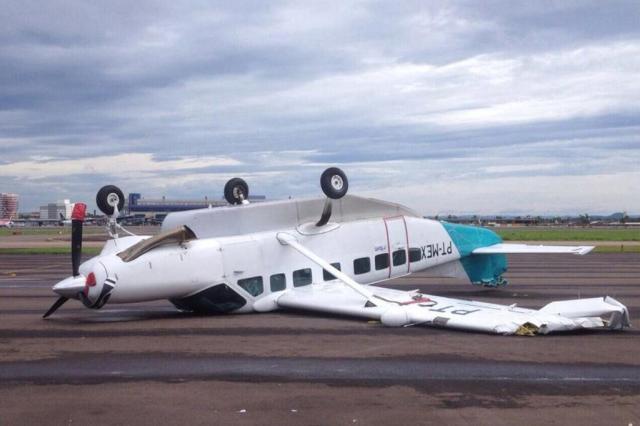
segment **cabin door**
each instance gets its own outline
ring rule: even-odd
[[[385,218],[384,220],[387,237],[387,245],[389,252],[389,278],[409,274],[408,263],[408,249],[406,224],[403,216]]]

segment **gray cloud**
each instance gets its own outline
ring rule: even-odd
[[[220,193],[224,180],[236,174],[253,178],[252,191],[275,197],[318,193],[317,179],[324,166],[337,164],[349,171],[353,190],[393,198],[431,213],[448,209],[469,211],[544,210],[556,212],[578,211],[640,210],[640,193],[625,181],[639,177],[640,150],[639,127],[640,14],[636,2],[461,2],[293,2],[111,2],[107,3],[9,1],[0,11],[0,130],[2,190],[20,192],[25,210],[60,197],[92,200],[94,191],[104,183],[116,182],[129,191],[195,197]],[[88,165],[96,158],[111,158],[123,153],[150,155],[152,166],[144,173],[113,163],[113,173],[92,171],[50,175],[44,172],[65,159]],[[166,161],[225,156],[242,164],[166,170],[154,168]],[[513,182],[526,178],[529,186],[522,200],[504,196],[497,190],[474,199],[478,182],[524,191]],[[26,179],[8,172],[16,164],[31,164],[42,174],[39,179]],[[455,188],[450,209],[443,189],[435,207],[432,197],[435,187]],[[580,179],[592,186],[592,193],[566,194]],[[630,191],[612,200],[604,186],[613,184]],[[463,206],[457,199],[476,204]]]

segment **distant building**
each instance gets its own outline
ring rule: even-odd
[[[163,197],[159,199],[144,199],[140,193],[130,193],[128,196],[128,202],[125,208],[129,215],[135,215],[144,214],[150,216],[154,216],[165,215],[171,212],[206,208],[210,207],[219,207],[229,205],[225,200],[211,200],[207,198],[197,200],[179,199],[173,200]],[[262,195],[249,195],[249,202],[260,202],[266,200],[266,196]]]
[[[18,195],[13,193],[0,193],[0,220],[6,220],[13,219],[17,218],[18,206]]]
[[[53,203],[49,203],[45,205],[40,206],[40,220],[53,220],[70,219],[74,204],[67,199],[64,200]]]

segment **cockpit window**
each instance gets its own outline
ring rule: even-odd
[[[264,290],[263,285],[263,280],[261,276],[255,276],[257,277],[252,277],[244,279],[238,280],[237,284],[253,296],[257,296],[263,293]]]

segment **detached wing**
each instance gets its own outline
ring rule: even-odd
[[[500,334],[530,335],[587,328],[599,328],[620,329],[630,325],[627,308],[616,300],[608,297],[555,302],[536,310],[472,301],[468,301],[421,294],[416,291],[407,292],[374,286],[363,286],[332,266],[300,243],[291,234],[281,233],[277,238],[282,244],[290,247],[325,269],[336,277],[335,281],[292,289],[285,292],[274,301],[281,307],[315,311],[359,317],[377,320],[388,326],[426,325]]]
[[[472,251],[473,254],[512,254],[533,253],[542,254],[546,253],[555,254],[568,254],[585,255],[594,249],[594,246],[559,246],[537,245],[515,244],[500,243],[489,246],[478,248]]]

